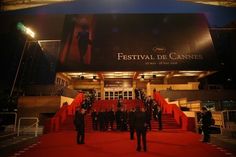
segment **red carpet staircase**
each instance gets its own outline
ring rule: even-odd
[[[180,127],[176,122],[173,117],[169,114],[163,114],[162,117],[162,126],[164,130],[167,129],[180,129]],[[70,131],[75,129],[74,127],[73,120],[74,116],[72,115],[70,115],[61,126],[60,129],[60,131]],[[85,118],[86,124],[85,132],[89,132],[93,131],[92,128],[92,119],[90,114],[87,114]],[[152,119],[151,122],[152,130],[154,131],[159,129],[159,125],[158,121]],[[113,126],[116,127],[116,125]]]
[[[171,114],[163,114],[162,117],[162,128],[163,130],[168,129],[180,129],[180,127],[176,122],[174,118],[173,118]],[[75,130],[73,122],[74,116],[75,115],[68,115],[67,117],[61,125],[59,130],[62,131],[68,131]],[[92,118],[90,113],[88,113],[85,117],[85,123],[86,125],[85,130],[86,132],[90,132],[93,131],[92,126]],[[157,131],[159,128],[159,122],[153,119],[151,121],[152,130],[155,131]],[[100,104],[101,105],[95,104],[97,110],[97,108],[102,109],[104,109],[104,105]],[[126,104],[127,109],[128,108],[132,108],[130,107],[134,105],[132,103],[130,104]],[[114,124],[115,129],[116,128],[116,124]],[[109,108],[108,106],[107,108]]]
[[[162,119],[162,129],[175,129],[194,130],[194,119],[190,119],[186,117],[182,111],[177,107],[173,105],[167,104],[163,98],[160,95],[156,95],[155,99],[161,106],[163,110]],[[83,98],[83,94],[78,94],[74,100],[71,105],[65,106],[63,106],[49,122],[45,127],[44,133],[63,131],[68,131],[75,130],[73,122],[75,112],[75,108],[80,106]],[[96,109],[97,111],[106,110],[110,110],[112,107],[115,112],[117,109],[117,100],[99,100],[94,102],[92,109]],[[140,100],[122,100],[123,108],[129,111],[131,108],[135,108],[137,106],[142,106],[144,105],[142,101]],[[89,132],[93,131],[92,126],[92,120],[91,113],[87,113],[85,117],[85,121],[86,127],[84,131]],[[154,131],[159,129],[159,125],[157,121],[153,119],[151,120],[152,130]],[[114,126],[116,129],[116,125],[114,122]]]
[[[162,129],[179,129],[181,128],[180,125],[177,124],[177,123],[171,114],[163,114],[162,117]],[[152,130],[154,130],[154,131],[159,129],[159,122],[153,119],[151,121]]]

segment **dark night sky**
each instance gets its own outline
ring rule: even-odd
[[[182,2],[174,0],[128,0],[130,1],[124,0],[82,0],[78,1],[68,2],[33,8],[7,12],[7,14],[32,14],[36,15],[47,14],[91,14],[114,13],[204,13],[208,19],[210,26],[222,26],[226,25],[231,22],[236,20],[236,9],[228,7],[207,5],[203,4],[198,4],[190,2]]]

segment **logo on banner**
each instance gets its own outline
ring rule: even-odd
[[[202,54],[196,53],[188,53],[173,51],[168,51],[166,48],[154,47],[150,50],[142,51],[138,50],[140,51],[131,50],[133,51],[128,51],[128,49],[124,50],[118,49],[116,47],[117,60],[120,61],[147,61],[144,63],[149,64],[178,64],[178,61],[182,61],[184,60],[188,61],[193,60],[203,60],[204,58]],[[159,61],[160,62],[155,62],[155,61]],[[160,61],[165,61],[163,62]]]

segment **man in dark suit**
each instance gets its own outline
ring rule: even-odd
[[[160,106],[158,104],[157,106],[157,115],[159,126],[159,130],[162,130],[162,111]]]
[[[156,120],[157,122],[158,118],[158,106],[156,102],[154,102],[153,107],[153,116],[154,120]]]
[[[109,112],[108,111],[108,115],[109,119],[108,117],[109,121],[109,124],[111,128],[112,131],[113,129],[113,125],[115,118],[115,114],[112,108],[111,108]]]
[[[119,108],[118,108],[116,112],[115,111],[115,116],[116,120],[117,130],[119,130],[120,132],[121,128],[121,115],[122,113]]]
[[[86,110],[83,108],[81,109],[77,109],[75,114],[74,123],[75,127],[77,131],[77,144],[84,144],[85,132],[85,123],[84,119],[85,113]]]
[[[141,136],[142,138],[143,149],[146,153],[147,150],[146,141],[146,128],[147,130],[146,125],[147,127],[146,120],[146,115],[144,110],[143,107],[141,111],[140,107],[137,107],[135,113],[134,118],[134,122],[136,131],[137,139],[137,149],[135,150],[140,151],[141,151]]]
[[[93,130],[98,130],[98,125],[97,127],[98,121],[98,115],[95,109],[94,108],[91,114],[92,120]]]
[[[151,111],[147,109],[145,109],[146,119],[147,126],[151,132]]]
[[[201,123],[202,123],[203,139],[202,143],[203,142],[209,142],[210,140],[210,129],[212,118],[212,114],[206,107],[202,107]]]
[[[104,118],[104,129],[106,132],[109,128],[109,115],[107,109],[103,112],[104,116],[103,114]]]
[[[105,119],[104,115],[104,111],[102,110],[101,109],[98,113],[99,129],[100,131],[104,131],[105,127],[105,123],[104,120],[105,122],[104,117]]]
[[[134,122],[135,114],[135,110],[132,108],[129,113],[128,115],[129,117],[128,118],[129,124],[130,138],[132,140],[134,140],[134,132],[135,128],[134,124],[135,126]]]

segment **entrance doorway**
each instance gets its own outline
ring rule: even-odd
[[[118,99],[120,96],[122,99],[126,99],[131,100],[133,96],[133,89],[131,88],[105,88],[104,91],[105,100],[111,100]]]

